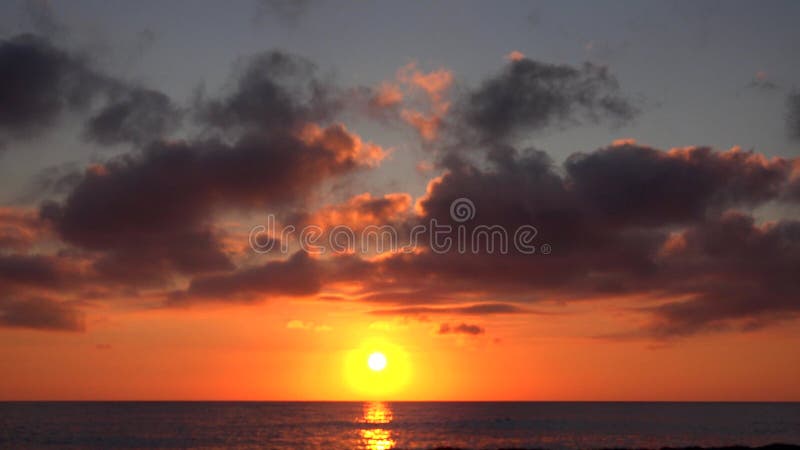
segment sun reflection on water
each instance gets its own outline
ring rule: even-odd
[[[363,416],[359,421],[366,426],[359,431],[363,446],[366,450],[387,450],[395,448],[396,442],[393,438],[391,430],[385,429],[378,426],[391,423],[393,419],[392,411],[387,403],[379,402],[370,402],[364,404]]]

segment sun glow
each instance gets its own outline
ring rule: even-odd
[[[373,338],[367,340],[359,347],[348,352],[345,358],[344,369],[344,377],[351,388],[357,393],[367,399],[385,399],[390,395],[394,395],[409,383],[411,373],[408,355],[402,347],[382,339]]]

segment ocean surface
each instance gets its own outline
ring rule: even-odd
[[[576,449],[609,448],[645,448],[736,445],[759,446],[774,443],[800,444],[800,403],[671,403],[451,402],[346,403],[323,402],[0,402],[0,449],[45,448],[110,448],[343,449],[428,449],[440,447],[471,449],[528,448]]]

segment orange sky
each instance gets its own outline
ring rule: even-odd
[[[478,336],[436,335],[438,321],[459,322],[463,317],[435,317],[431,321],[380,319],[364,313],[363,305],[276,300],[265,305],[173,311],[108,312],[91,316],[89,330],[84,334],[32,331],[0,331],[0,354],[2,378],[1,399],[199,399],[286,400],[354,400],[366,398],[408,400],[800,400],[800,386],[795,382],[800,365],[800,330],[789,325],[743,334],[722,334],[692,339],[661,342],[638,339],[627,341],[594,338],[621,318],[589,308],[567,308],[572,314],[493,317],[478,321],[487,331]],[[396,352],[405,352],[410,376],[404,384],[391,379],[384,385],[370,386],[371,394],[348,383],[346,354],[376,338],[393,365]],[[303,321],[306,328],[287,328],[290,321]]]

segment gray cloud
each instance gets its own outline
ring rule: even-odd
[[[88,138],[101,144],[106,145],[128,142],[139,145],[145,144],[155,139],[161,138],[178,127],[183,113],[163,93],[143,88],[124,87],[113,94],[108,102],[87,121],[85,133]]]
[[[340,104],[333,85],[318,77],[316,66],[306,59],[293,55],[277,51],[272,51],[257,55],[249,60],[239,75],[232,90],[220,99],[198,99],[197,117],[202,123],[219,128],[239,130],[256,127],[263,131],[290,128],[309,121],[319,121],[331,118],[339,110]]]
[[[525,314],[533,312],[513,304],[503,303],[481,303],[467,306],[416,306],[400,308],[381,309],[370,311],[370,314],[379,315],[396,315],[401,316],[406,315],[423,315],[446,314],[469,315],[515,314]]]
[[[262,299],[266,296],[282,295],[295,296],[310,295],[318,292],[322,284],[322,269],[319,263],[303,252],[297,252],[285,261],[272,261],[257,267],[243,269],[234,273],[204,276],[193,279],[187,290],[174,293],[168,301],[169,305],[179,305],[202,301],[250,301]]]
[[[445,323],[439,325],[438,334],[456,334],[479,335],[484,333],[485,329],[477,325],[471,324],[461,323],[456,325],[452,325]]]
[[[475,133],[481,143],[505,142],[522,134],[537,131],[552,125],[563,125],[587,120],[594,123],[606,119],[619,123],[629,120],[636,114],[636,108],[621,95],[617,81],[604,67],[587,63],[580,67],[547,64],[525,58],[508,63],[500,74],[485,81],[479,87],[468,94],[459,105],[457,113],[465,125],[464,129],[458,128],[456,132],[463,134]]]
[[[105,84],[105,80],[89,69],[85,61],[78,57],[53,47],[47,40],[33,35],[20,35],[0,42],[0,102],[3,106],[0,110],[0,130],[16,136],[27,134],[53,124],[62,111],[87,109],[92,99]]]
[[[288,134],[251,134],[230,145],[217,140],[187,142],[155,143],[140,154],[127,154],[111,160],[102,166],[89,169],[63,202],[50,202],[43,205],[42,214],[65,241],[89,250],[107,252],[106,269],[120,265],[120,274],[131,268],[135,272],[147,269],[155,274],[192,273],[232,268],[212,225],[212,216],[220,209],[269,207],[276,211],[291,201],[301,200],[310,190],[324,179],[348,173],[363,167],[353,137],[340,127],[325,129],[316,140],[307,142]]]
[[[179,115],[177,109],[165,95],[155,91],[139,87],[106,75],[92,67],[86,59],[79,55],[56,47],[47,39],[29,34],[23,34],[0,42],[0,102],[3,106],[0,110],[0,138],[24,138],[53,126],[64,113],[88,113],[99,98],[101,108],[87,123],[87,137],[104,144],[123,142],[132,142],[138,144],[158,139],[176,126]]]
[[[50,299],[36,297],[22,300],[0,300],[0,327],[19,328],[26,328],[44,330],[67,331],[83,331],[85,327],[84,314],[69,305]]]

